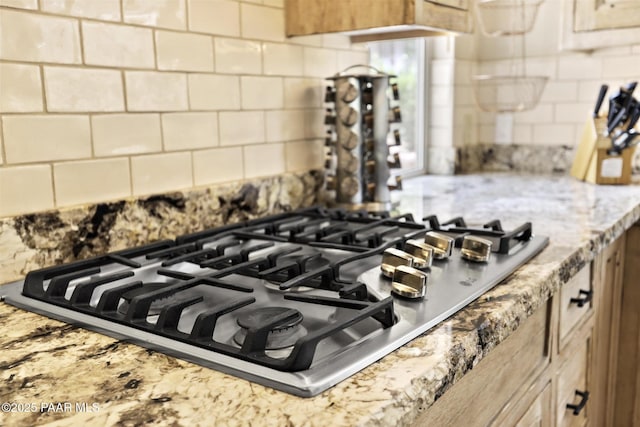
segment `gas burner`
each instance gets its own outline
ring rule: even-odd
[[[142,286],[124,293],[120,296],[123,300],[118,306],[117,311],[121,314],[126,315],[131,301],[134,297],[150,292],[165,288],[172,285],[170,283],[156,282],[151,282],[145,283]],[[158,299],[152,302],[147,315],[150,316],[158,316],[163,306],[175,298],[171,297]]]
[[[291,316],[281,323],[273,327],[269,332],[265,350],[277,350],[292,347],[299,339],[307,334],[307,330],[301,324],[304,316],[297,310],[284,307],[261,307],[256,309],[246,312],[238,316],[237,323],[241,328],[234,336],[233,339],[238,345],[242,346],[249,329],[260,327],[275,317],[290,312]]]
[[[319,208],[309,208],[202,231],[176,238],[30,272],[24,281],[6,287],[5,302],[94,330],[288,392],[305,397],[316,395],[431,328],[493,287],[541,250],[549,239],[533,235],[530,222],[508,232],[497,219],[473,229],[461,217],[440,223],[435,215],[417,223],[411,214],[395,216]],[[435,234],[439,238],[425,241],[425,233]],[[386,277],[381,277],[380,264],[386,264]],[[449,257],[445,260],[438,259],[437,249]]]
[[[315,290],[317,288],[306,286],[298,286],[286,289],[280,289],[280,285],[283,281],[269,280],[263,280],[264,287],[270,290],[285,294],[286,293],[305,293],[310,292]]]
[[[261,272],[260,276],[265,279],[264,284],[269,289],[281,291],[279,286],[289,280],[309,272],[322,270],[332,264],[332,260],[327,257],[327,253],[311,247],[297,247],[294,251],[278,256],[274,267]],[[303,292],[314,289],[315,287],[310,278],[309,283],[312,286],[298,286],[290,290],[295,292]]]

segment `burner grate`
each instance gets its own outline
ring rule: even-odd
[[[423,218],[424,223],[416,223],[412,215],[391,216],[387,213],[350,212],[315,207],[207,230],[70,264],[30,272],[21,286],[21,303],[38,307],[40,312],[68,319],[79,318],[78,323],[104,331],[127,331],[125,335],[146,346],[163,345],[156,349],[242,376],[238,366],[243,366],[251,379],[260,378],[266,367],[281,389],[308,388],[306,376],[326,388],[334,379],[363,367],[360,360],[375,360],[453,313],[495,284],[546,244],[545,238],[533,239],[530,222],[506,232],[497,219],[476,228],[470,227],[461,216],[442,223],[434,216]],[[430,229],[453,237],[458,248],[465,236],[472,235],[489,239],[496,254],[491,263],[468,265],[459,256],[432,266],[432,278],[443,283],[439,286],[430,282],[430,290],[420,303],[390,297],[388,280],[380,277],[380,264],[383,252],[390,248],[404,249],[408,239],[420,239]],[[282,310],[270,311],[255,324],[239,325],[238,319],[269,307],[278,307]],[[274,344],[274,334],[281,334],[281,327],[293,322],[294,313],[301,329]],[[333,360],[345,361],[345,370],[333,377]],[[513,250],[517,246],[525,247],[532,239],[536,242],[525,251]]]

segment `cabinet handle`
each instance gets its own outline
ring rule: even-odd
[[[576,390],[575,393],[577,396],[581,397],[581,401],[577,404],[567,404],[565,408],[573,410],[573,415],[577,416],[585,406],[589,398],[589,394],[591,394],[587,391],[582,391]]]
[[[593,290],[581,290],[583,289],[579,290],[579,295],[583,296],[584,297],[572,298],[570,299],[570,303],[575,303],[578,307],[582,307],[586,304],[592,301],[593,294]]]

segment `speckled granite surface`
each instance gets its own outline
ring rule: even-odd
[[[492,174],[450,177],[425,177],[406,182],[398,210],[412,212],[418,216],[434,213],[444,217],[464,215],[469,223],[482,222],[499,216],[508,228],[530,219],[537,233],[550,235],[551,243],[543,252],[501,284],[457,314],[430,331],[317,397],[302,399],[125,343],[0,304],[0,321],[3,333],[0,339],[0,401],[40,405],[44,402],[68,402],[75,405],[71,412],[0,413],[0,425],[164,425],[341,426],[372,425],[397,426],[409,424],[438,397],[475,365],[600,250],[640,219],[640,186],[613,187],[595,186],[564,177],[547,177]],[[76,403],[96,403],[97,412],[75,412]]]
[[[0,284],[19,279],[30,270],[138,245],[224,224],[307,206],[317,203],[316,197],[323,182],[323,174],[312,171],[307,173],[289,174],[241,183],[227,184],[145,198],[120,201],[0,219]]]
[[[570,171],[575,156],[574,147],[563,145],[559,146],[553,145],[515,145],[482,144],[456,148],[455,169],[457,173],[473,173],[481,171],[495,171],[536,173],[540,174],[563,173]],[[640,175],[640,150],[636,149],[632,164],[634,174]]]

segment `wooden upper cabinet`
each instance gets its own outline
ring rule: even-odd
[[[640,0],[565,0],[563,27],[562,47],[573,49],[593,49],[602,47],[633,44],[640,42]]]
[[[286,36],[296,36],[340,32],[349,34],[353,42],[439,35],[452,32],[459,33],[469,33],[473,31],[473,17],[470,11],[470,0],[285,0]]]

